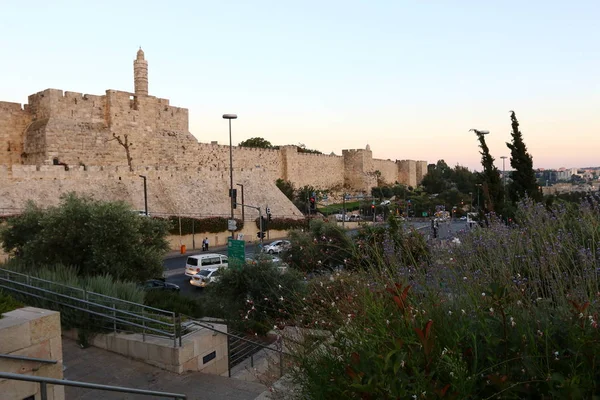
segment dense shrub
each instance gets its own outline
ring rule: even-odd
[[[211,316],[226,318],[233,327],[244,332],[263,334],[272,329],[274,325],[290,318],[297,310],[298,300],[305,288],[301,278],[295,271],[289,270],[284,273],[280,272],[275,264],[267,261],[260,261],[256,264],[248,264],[240,268],[229,268],[224,270],[221,279],[207,288],[207,300],[205,305],[207,312]]]
[[[306,220],[302,219],[284,218],[272,218],[271,222],[267,222],[267,229],[272,230],[285,230],[300,229],[306,226]],[[260,229],[260,219],[256,217],[255,222],[257,229]]]
[[[200,318],[204,316],[203,309],[201,303],[195,299],[172,292],[158,291],[147,291],[144,302],[148,306],[164,310],[171,311],[176,313],[195,318]]]
[[[0,290],[0,318],[2,318],[2,314],[13,310],[19,308],[23,307],[23,304],[19,302],[12,297],[7,293],[4,292]]]
[[[79,197],[73,193],[62,197],[60,206],[41,209],[30,202],[23,214],[9,219],[6,226],[0,231],[0,238],[5,251],[26,262],[42,266],[56,264],[71,265],[76,267],[81,276],[90,276],[109,274],[117,279],[143,281],[149,276],[157,276],[162,274],[162,257],[168,249],[166,238],[168,225],[165,221],[142,217],[132,212],[126,203],[97,201],[87,197]]]
[[[310,285],[303,305],[288,324],[328,330],[333,334],[327,341],[292,347],[297,362],[293,377],[299,385],[302,398],[395,399],[429,399],[446,398],[475,399],[503,397],[507,399],[594,398],[600,394],[600,331],[598,327],[600,311],[600,212],[596,198],[576,209],[562,206],[547,209],[541,204],[522,203],[517,212],[520,223],[507,226],[490,217],[490,227],[461,233],[458,241],[432,247],[428,257],[405,264],[400,261],[402,257],[384,257],[385,252],[396,253],[392,237],[381,255],[381,261],[372,264],[385,267],[333,274]]]
[[[181,217],[181,235],[187,235],[195,233],[218,233],[228,231],[228,218],[220,217],[215,217],[199,218],[199,219],[188,217]],[[180,232],[179,227],[179,223],[180,217],[175,216],[171,216],[167,219],[170,221],[170,226],[169,233],[173,235],[179,235]],[[234,218],[237,224],[237,231],[243,230],[244,223],[241,219]]]
[[[319,272],[323,270],[331,270],[338,267],[349,268],[353,268],[354,260],[359,257],[357,250],[349,237],[343,228],[338,226],[334,223],[327,223],[321,220],[311,220],[310,230],[305,232],[301,231],[294,231],[290,233],[290,239],[292,246],[289,250],[282,255],[283,259],[287,263],[293,268],[304,273],[310,273]]]

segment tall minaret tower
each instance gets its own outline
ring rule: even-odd
[[[143,49],[142,51],[141,46],[137,53],[137,57],[134,61],[134,88],[136,96],[148,95],[148,63],[145,59]]]

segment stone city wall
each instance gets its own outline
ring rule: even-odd
[[[67,170],[60,166],[14,165],[10,167],[0,166],[0,209],[17,210],[23,209],[27,201],[31,200],[43,206],[58,205],[61,195],[72,192],[90,195],[99,200],[121,200],[131,204],[134,209],[144,210],[143,180],[138,175],[145,175],[147,179],[148,205],[150,214],[167,215],[230,216],[230,208],[228,200],[229,180],[229,170],[212,170],[207,168],[161,167],[148,166],[135,168],[133,172],[124,166],[100,167],[78,167]],[[273,180],[262,179],[262,171],[234,169],[234,183],[244,184],[244,200],[246,204],[264,207],[269,206],[274,217],[302,218],[302,214],[277,187]],[[258,217],[258,211],[246,207],[245,213],[246,219]],[[241,206],[235,210],[235,218],[241,218]],[[238,202],[242,194],[238,191]]]
[[[52,89],[48,89],[30,96],[25,107],[15,103],[0,103],[0,170],[1,190],[5,196],[0,203],[20,207],[26,199],[36,198],[46,205],[54,204],[62,192],[73,190],[116,199],[126,199],[136,206],[140,204],[138,191],[140,171],[156,181],[152,186],[157,209],[172,212],[228,213],[227,193],[229,185],[229,146],[201,143],[188,131],[188,109],[170,106],[169,100],[108,89],[105,95],[98,96]],[[289,181],[297,188],[309,185],[319,189],[349,190],[367,192],[377,184],[376,170],[384,182],[391,184],[398,182],[415,186],[426,173],[426,162],[375,160],[370,149],[344,150],[342,156],[300,153],[296,146],[283,146],[280,150],[232,147],[235,183],[247,184],[249,191],[261,192],[268,196],[259,196],[254,200],[280,205],[282,215],[296,215],[299,211],[284,199],[273,183],[280,178]],[[126,181],[133,187],[122,188]],[[186,190],[185,183],[193,186]],[[60,181],[51,184],[48,180]]]

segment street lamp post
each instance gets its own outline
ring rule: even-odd
[[[144,207],[145,215],[148,216],[148,211],[147,192],[147,177],[143,175],[138,175],[143,179],[144,189]]]
[[[508,157],[506,156],[501,156],[500,158],[502,159],[503,163],[503,176],[502,174],[503,180],[503,187],[505,191],[506,189],[506,183],[505,166],[505,159]]]
[[[476,184],[477,190],[477,207],[479,213],[480,211],[480,203],[479,188],[483,185],[481,184]]]
[[[230,172],[230,189],[229,193],[230,199],[230,210],[231,212],[230,215],[232,221],[234,218],[234,208],[233,185],[233,175],[232,148],[231,119],[237,119],[237,114],[223,114],[223,118],[229,120],[229,138]],[[231,234],[232,241],[234,237],[234,232],[232,229]]]
[[[236,185],[241,187],[241,195],[242,213],[242,221],[245,221],[244,203],[244,185],[242,184],[237,183]]]

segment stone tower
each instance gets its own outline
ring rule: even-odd
[[[137,53],[137,57],[134,61],[134,87],[135,95],[139,96],[143,95],[148,96],[148,63],[145,59],[143,49],[142,51],[141,46]]]

